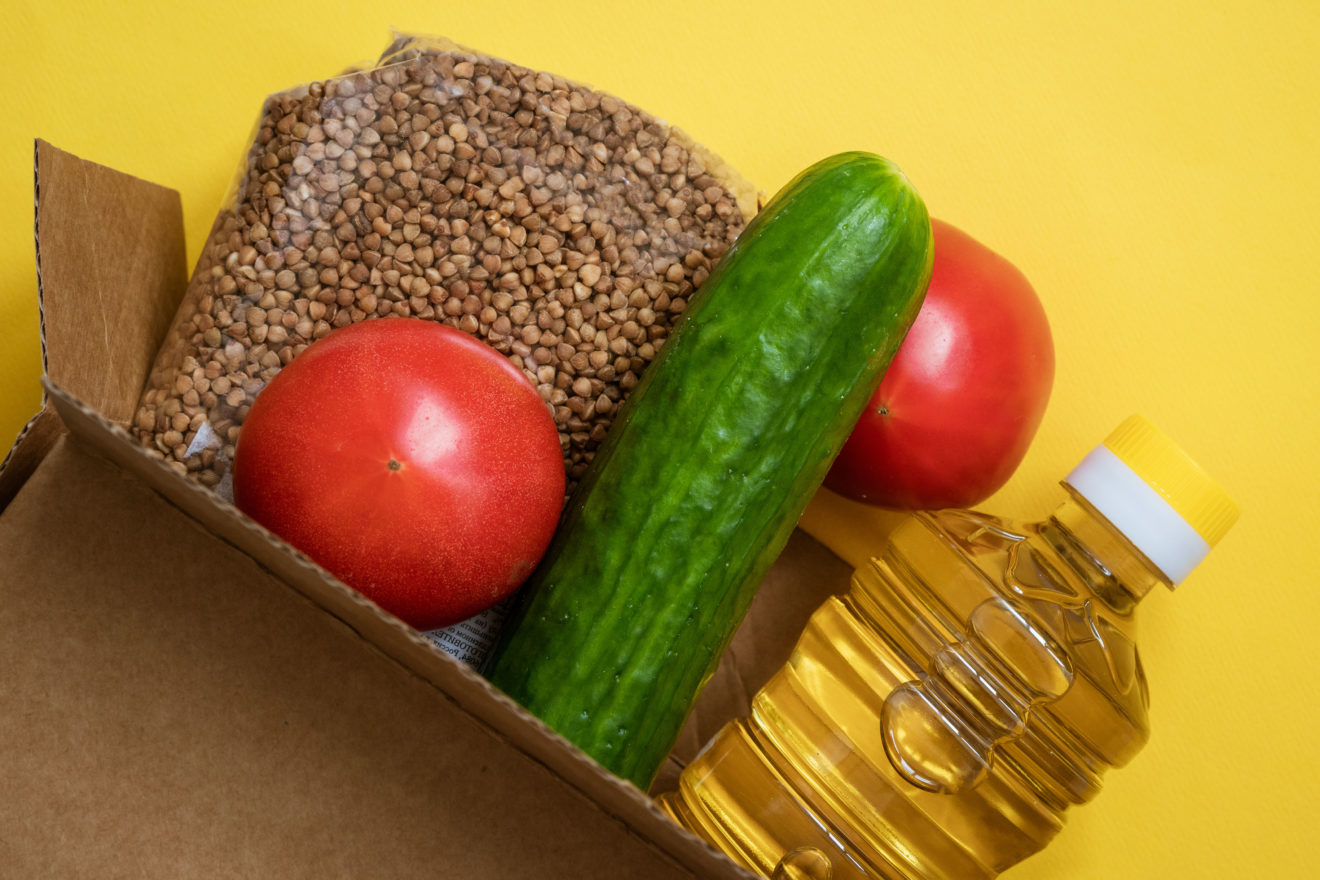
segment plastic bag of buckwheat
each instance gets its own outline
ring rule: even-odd
[[[219,213],[140,400],[131,429],[144,444],[180,472],[229,498],[228,466],[248,407],[272,376],[316,340],[349,323],[395,315],[443,321],[486,341],[521,368],[551,409],[560,433],[570,486],[580,477],[621,402],[661,346],[672,324],[755,210],[755,190],[725,164],[681,132],[625,101],[561,78],[462,49],[441,38],[398,36],[374,66],[276,93],[267,99],[233,192]]]

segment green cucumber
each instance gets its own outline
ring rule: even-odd
[[[488,680],[614,773],[646,790],[771,565],[873,392],[920,307],[931,269],[931,231],[925,205],[893,163],[874,155],[854,152],[823,159],[790,182],[750,224],[714,270],[618,415],[566,509],[555,539],[524,589],[487,667]]]

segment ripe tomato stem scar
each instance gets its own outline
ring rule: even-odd
[[[402,469],[402,464],[394,458],[391,458],[388,463],[389,470],[394,471],[398,471]]]

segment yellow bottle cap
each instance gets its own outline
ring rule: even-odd
[[[1111,433],[1102,444],[1160,495],[1170,507],[1213,548],[1239,517],[1239,508],[1222,486],[1208,475],[1181,447],[1141,415],[1132,415]]]

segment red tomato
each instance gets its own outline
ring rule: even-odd
[[[1055,366],[1052,336],[1043,307],[1027,279],[1010,262],[951,225],[933,219],[933,265],[931,281],[920,312],[873,397],[827,477],[825,486],[849,498],[892,509],[931,509],[975,506],[999,489],[1019,466],[1040,424],[1052,387]]]
[[[556,527],[566,486],[563,457],[554,421],[536,389],[508,360],[486,344],[456,329],[420,319],[386,317],[346,326],[314,344],[275,376],[254,402],[241,431],[233,468],[235,505],[345,582],[420,631],[439,628],[478,613],[517,589],[539,561]]]

